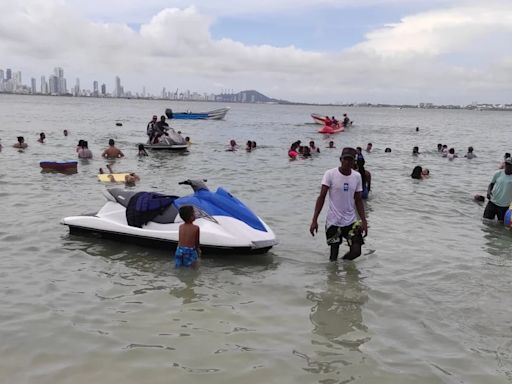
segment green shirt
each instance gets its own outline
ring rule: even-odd
[[[512,200],[512,175],[506,175],[504,170],[496,172],[491,182],[494,184],[491,195],[491,202],[498,206],[503,207],[507,207],[511,204]]]

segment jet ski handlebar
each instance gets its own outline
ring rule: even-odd
[[[204,190],[209,191],[208,187],[206,185],[207,180],[205,179],[188,179],[177,184],[182,185],[187,185],[191,186],[195,193],[196,192],[200,190]]]

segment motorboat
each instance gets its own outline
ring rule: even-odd
[[[343,126],[339,124],[329,126],[325,125],[320,129],[318,131],[319,133],[326,134],[332,134],[342,132],[344,131],[344,127]]]
[[[173,119],[196,120],[220,120],[224,119],[226,115],[230,108],[226,107],[206,112],[193,112],[189,111],[181,112],[175,112],[169,108],[165,110],[165,114],[168,119]]]
[[[166,129],[166,134],[162,135],[158,140],[158,142],[151,143],[149,139],[145,145],[144,143],[144,149],[160,150],[164,150],[183,151],[188,149],[188,145],[184,137],[180,134],[174,131],[174,129],[170,127]]]
[[[255,214],[242,202],[220,186],[214,193],[210,191],[203,180],[186,180],[178,184],[192,186],[193,194],[181,197],[170,195],[155,194],[154,192],[140,192],[128,191],[121,188],[105,189],[106,203],[97,213],[63,218],[60,223],[68,226],[71,233],[86,233],[153,246],[177,247],[179,227],[183,222],[178,213],[180,206],[193,205],[196,219],[193,223],[200,227],[200,244],[203,252],[216,253],[231,253],[242,254],[265,253],[277,243],[275,234],[265,222]],[[164,201],[163,208],[155,211],[156,215],[144,224],[139,226],[140,220],[134,213],[140,212],[144,222],[147,218],[143,209],[145,201]]]

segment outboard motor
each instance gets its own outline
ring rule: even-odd
[[[166,115],[168,119],[172,119],[173,117],[173,113],[172,109],[168,108],[165,111],[165,115]]]

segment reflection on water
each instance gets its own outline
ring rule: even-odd
[[[354,351],[359,350],[360,345],[369,340],[366,334],[367,329],[363,322],[361,308],[368,298],[364,285],[360,281],[360,273],[355,263],[343,262],[339,264],[333,262],[328,265],[326,290],[319,292],[308,291],[307,298],[315,303],[311,310],[310,319],[314,326],[313,331],[317,335],[322,336],[330,342]]]
[[[482,233],[485,240],[485,246],[484,250],[489,254],[497,257],[505,262],[512,262],[511,254],[510,250],[512,245],[512,233],[510,229],[506,228],[500,223],[485,222],[481,226]]]
[[[368,300],[366,288],[361,282],[360,273],[355,263],[351,262],[343,262],[341,263],[329,263],[326,272],[326,288],[319,292],[308,290],[306,298],[314,303],[310,313],[310,319],[313,326],[313,333],[317,338],[313,337],[312,342],[318,349],[315,357],[296,352],[296,354],[304,358],[307,362],[306,371],[316,373],[340,373],[340,369],[349,365],[362,361],[363,357],[359,347],[370,340],[366,326],[363,321],[362,307]]]

